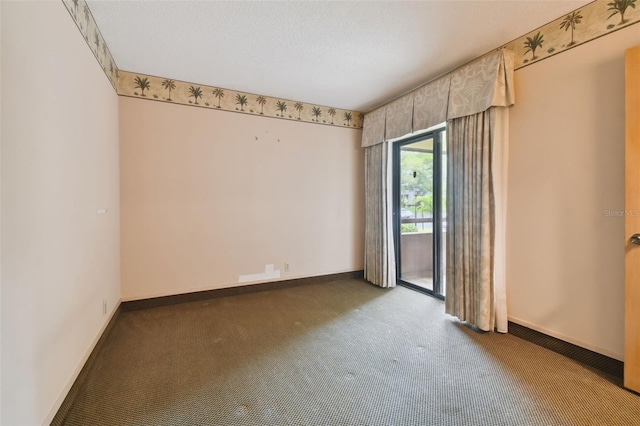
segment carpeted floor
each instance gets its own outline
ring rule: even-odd
[[[392,290],[378,288],[359,280],[345,280],[121,313],[64,421],[65,425],[490,425],[640,425],[640,397],[619,387],[612,379],[557,354],[510,335],[475,332],[444,314],[443,302],[398,286]]]

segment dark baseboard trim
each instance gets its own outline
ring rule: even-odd
[[[332,281],[351,279],[361,279],[364,275],[363,270],[303,278],[262,283],[250,285],[209,290],[138,300],[122,302],[120,307],[124,311],[129,311],[153,308],[181,303],[200,301],[208,299],[238,295],[293,287],[297,286]]]
[[[508,333],[528,341],[565,356],[593,368],[613,376],[619,379],[623,379],[624,366],[623,362],[567,342],[510,321],[508,321]]]
[[[52,426],[59,426],[63,424],[67,414],[80,390],[88,373],[91,369],[94,363],[114,325],[121,311],[121,304],[116,310],[106,327],[74,382],[57,412],[50,424]]]

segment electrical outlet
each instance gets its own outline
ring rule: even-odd
[[[284,271],[287,272],[289,271],[289,263],[286,263],[285,261],[284,266]]]

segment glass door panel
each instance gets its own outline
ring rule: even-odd
[[[438,233],[437,243],[439,256],[437,256],[439,264],[438,273],[438,285],[435,293],[444,297],[446,293],[446,243],[447,221],[446,189],[447,185],[447,152],[446,131],[442,131],[439,135],[439,168],[440,172],[437,186],[438,190],[438,197],[440,201],[438,205],[437,223],[435,227]]]
[[[400,182],[400,250],[401,254],[400,279],[409,283],[433,291],[434,272],[433,261],[433,179],[434,137],[400,146],[400,168],[399,172]]]
[[[394,201],[397,278],[399,283],[441,298],[444,298],[444,284],[446,216],[445,198],[446,190],[446,137],[444,129],[439,129],[432,132],[395,143],[393,151]]]

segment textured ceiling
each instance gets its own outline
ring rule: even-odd
[[[590,2],[586,1],[424,1],[420,2],[386,1],[313,2],[203,1],[101,1],[89,0],[88,4],[119,69],[321,105],[363,111],[367,111],[429,80]]]

